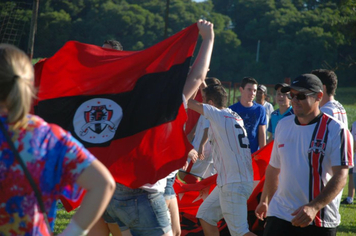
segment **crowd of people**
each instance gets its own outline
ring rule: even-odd
[[[343,188],[349,175],[349,183],[356,183],[356,176],[352,173],[354,141],[356,137],[356,122],[354,122],[350,133],[345,109],[334,97],[337,86],[337,77],[333,71],[320,69],[298,76],[289,84],[280,82],[274,86],[277,110],[267,100],[267,86],[259,84],[253,77],[243,77],[239,89],[241,96],[238,102],[228,107],[226,90],[217,78],[207,77],[214,44],[213,23],[200,19],[197,24],[203,42],[187,77],[183,92],[183,100],[187,109],[192,109],[201,115],[196,126],[189,136],[194,147],[187,157],[187,164],[182,169],[202,178],[217,174],[217,185],[200,206],[197,215],[205,235],[219,235],[218,222],[224,217],[231,235],[255,235],[249,228],[247,217],[247,201],[254,189],[253,172],[251,154],[273,141],[273,148],[270,161],[266,171],[264,187],[259,204],[255,211],[257,218],[266,222],[263,235],[335,235],[340,221],[339,207]],[[69,199],[75,198],[81,189],[85,189],[87,193],[68,226],[60,235],[152,235],[177,236],[181,234],[178,205],[173,186],[178,170],[153,184],[149,184],[133,189],[114,181],[109,171],[75,139],[68,132],[53,124],[49,124],[37,116],[29,114],[35,92],[33,87],[34,73],[32,64],[24,52],[11,45],[0,44],[0,121],[3,128],[0,134],[0,186],[2,193],[0,197],[0,235],[50,235],[54,225],[57,199],[62,195]],[[114,40],[104,41],[103,48],[123,50],[122,44]],[[30,174],[40,191],[33,191],[26,173]],[[351,184],[349,195],[342,203],[349,204],[353,201],[353,188]],[[202,95],[202,102],[194,100],[198,90]]]

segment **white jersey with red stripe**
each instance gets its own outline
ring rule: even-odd
[[[267,215],[274,216],[287,221],[291,221],[295,217],[291,215],[295,210],[311,201],[321,192],[333,175],[332,167],[337,166],[348,166],[349,168],[353,166],[353,160],[352,156],[353,148],[353,140],[350,133],[344,123],[322,113],[314,121],[307,125],[299,125],[294,114],[281,120],[277,126],[274,144],[269,165],[274,167],[280,169],[278,188],[270,202]],[[311,224],[321,227],[334,228],[340,224],[340,215],[338,210],[342,192],[319,212],[315,219]]]
[[[335,100],[331,100],[326,103],[321,107],[320,108],[321,111],[331,116],[340,121],[346,125],[347,128],[348,126],[348,121],[346,111],[342,105],[342,104]]]
[[[242,118],[235,112],[228,108],[221,110],[207,104],[204,104],[204,116],[210,121],[209,134],[209,139],[211,142],[213,153],[213,158],[214,166],[218,174],[217,181],[218,186],[222,186],[229,183],[244,182],[253,182],[253,176],[251,152],[249,147],[249,143],[246,130],[245,130]]]

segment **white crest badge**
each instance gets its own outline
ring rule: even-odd
[[[122,109],[117,103],[112,100],[104,98],[95,98],[87,101],[81,104],[78,108],[74,116],[73,122],[74,130],[77,136],[84,141],[90,143],[96,143],[94,144],[103,143],[109,141],[113,138],[123,115]]]

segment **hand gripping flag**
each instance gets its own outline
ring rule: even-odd
[[[35,84],[38,89],[37,99],[35,103],[35,113],[50,123],[55,123],[67,130],[76,138],[108,168],[117,182],[133,188],[139,187],[147,183],[154,183],[174,170],[181,168],[184,164],[188,153],[192,148],[185,135],[183,127],[187,117],[182,102],[183,89],[188,72],[191,57],[195,48],[198,35],[198,27],[194,24],[189,27],[161,42],[143,51],[118,51],[72,41],[68,42],[52,57],[40,62],[35,67]]]

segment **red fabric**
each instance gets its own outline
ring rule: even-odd
[[[177,195],[179,210],[181,217],[181,221],[190,223],[190,226],[186,225],[182,225],[182,236],[195,232],[200,231],[201,226],[199,224],[195,224],[192,220],[198,211],[200,205],[203,201],[214,188],[216,185],[216,181],[217,175],[213,175],[197,183],[187,184],[183,183],[177,178],[174,184],[174,188]],[[252,154],[254,176],[254,180],[259,182],[255,188],[247,202],[248,211],[252,212],[254,217],[249,217],[250,230],[255,231],[261,230],[258,220],[254,216],[254,211],[258,204],[260,195],[263,189],[265,173],[266,168],[269,162],[271,153],[272,152],[273,142],[269,142],[266,146]],[[221,233],[224,230],[226,226],[220,222],[219,229]]]
[[[67,43],[52,57],[42,61],[35,66],[35,85],[39,88],[35,105],[51,99],[62,98],[68,98],[76,96],[86,96],[124,93],[133,90],[138,79],[148,74],[168,71],[173,66],[182,64],[193,55],[198,35],[198,28],[195,24],[165,40],[143,51],[119,51],[106,49],[96,46],[71,41]],[[148,183],[153,183],[169,174],[173,170],[178,169],[184,165],[188,153],[192,148],[186,137],[183,128],[187,118],[183,105],[180,106],[175,120],[159,125],[127,137],[110,141],[110,146],[106,147],[100,146],[88,147],[89,151],[95,155],[110,171],[116,181],[132,188],[136,188]],[[62,199],[67,210],[71,210],[69,206],[75,208],[81,202],[66,202]]]
[[[260,180],[264,177],[265,173],[265,171],[269,163],[270,157],[272,151],[273,145],[274,142],[272,141],[262,148],[258,150],[252,154],[252,162],[254,173],[254,180]]]

